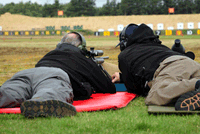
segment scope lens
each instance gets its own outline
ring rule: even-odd
[[[96,58],[95,61],[97,64],[100,64],[104,63],[104,59],[102,58]]]
[[[94,50],[96,56],[102,56],[103,54],[103,50]]]

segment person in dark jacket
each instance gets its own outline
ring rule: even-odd
[[[176,110],[196,110],[200,109],[200,64],[195,61],[190,57],[183,53],[178,52],[172,50],[166,46],[161,44],[161,42],[158,35],[154,35],[153,30],[145,24],[138,25],[134,24],[128,24],[123,30],[120,34],[120,42],[119,44],[121,52],[118,57],[118,62],[121,73],[117,72],[112,75],[112,82],[124,82],[126,87],[128,91],[146,97],[145,101],[146,105],[174,105]]]
[[[35,68],[24,70],[17,73],[10,79],[3,84],[0,89],[0,108],[16,107],[20,106],[21,113],[26,117],[51,116],[59,117],[76,115],[76,109],[72,104],[74,99],[86,99],[90,97],[92,93],[96,92],[107,93],[116,93],[116,89],[114,85],[111,80],[104,72],[92,59],[87,57],[87,53],[86,44],[85,38],[79,33],[75,32],[71,32],[63,36],[60,43],[56,47],[56,49],[51,51],[44,56],[35,66]]]

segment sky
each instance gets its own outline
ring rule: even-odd
[[[53,4],[55,0],[0,0],[0,4],[6,5],[7,4],[12,3],[10,2],[18,3],[22,1],[24,3],[29,2],[27,1],[31,1],[31,3],[33,3],[38,2],[36,3],[44,5],[45,3],[49,4]],[[98,7],[102,7],[105,3],[106,5],[107,0],[96,0],[96,6]],[[59,3],[62,4],[68,3],[71,1],[69,0],[59,0]],[[120,0],[116,0],[117,3],[122,1]]]

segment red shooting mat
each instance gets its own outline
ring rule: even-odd
[[[77,112],[90,111],[106,110],[111,109],[116,109],[121,108],[127,106],[128,103],[132,100],[137,97],[137,95],[132,93],[124,92],[118,92],[114,94],[110,94],[106,93],[107,94],[100,93],[92,94],[91,98],[86,100],[82,100],[74,101],[73,105],[76,107]],[[15,107],[17,108],[0,108],[0,114],[5,113],[20,114],[21,112],[19,107]]]

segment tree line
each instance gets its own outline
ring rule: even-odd
[[[107,0],[106,4],[105,4],[101,7],[96,7],[95,0],[72,0],[68,3],[64,4],[59,3],[59,0],[55,0],[53,4],[49,4],[47,3],[43,5],[41,5],[35,2],[36,3],[26,2],[27,3],[20,2],[16,4],[12,2],[8,4],[4,5],[0,3],[0,15],[9,12],[12,14],[18,14],[36,17],[58,17],[57,12],[59,10],[63,10],[64,14],[62,17],[66,17],[87,16],[107,16],[128,15],[150,15],[165,14],[169,14],[168,12],[168,8],[174,8],[174,14],[195,14],[200,13],[200,0],[121,0],[121,2],[117,3],[116,0]]]

